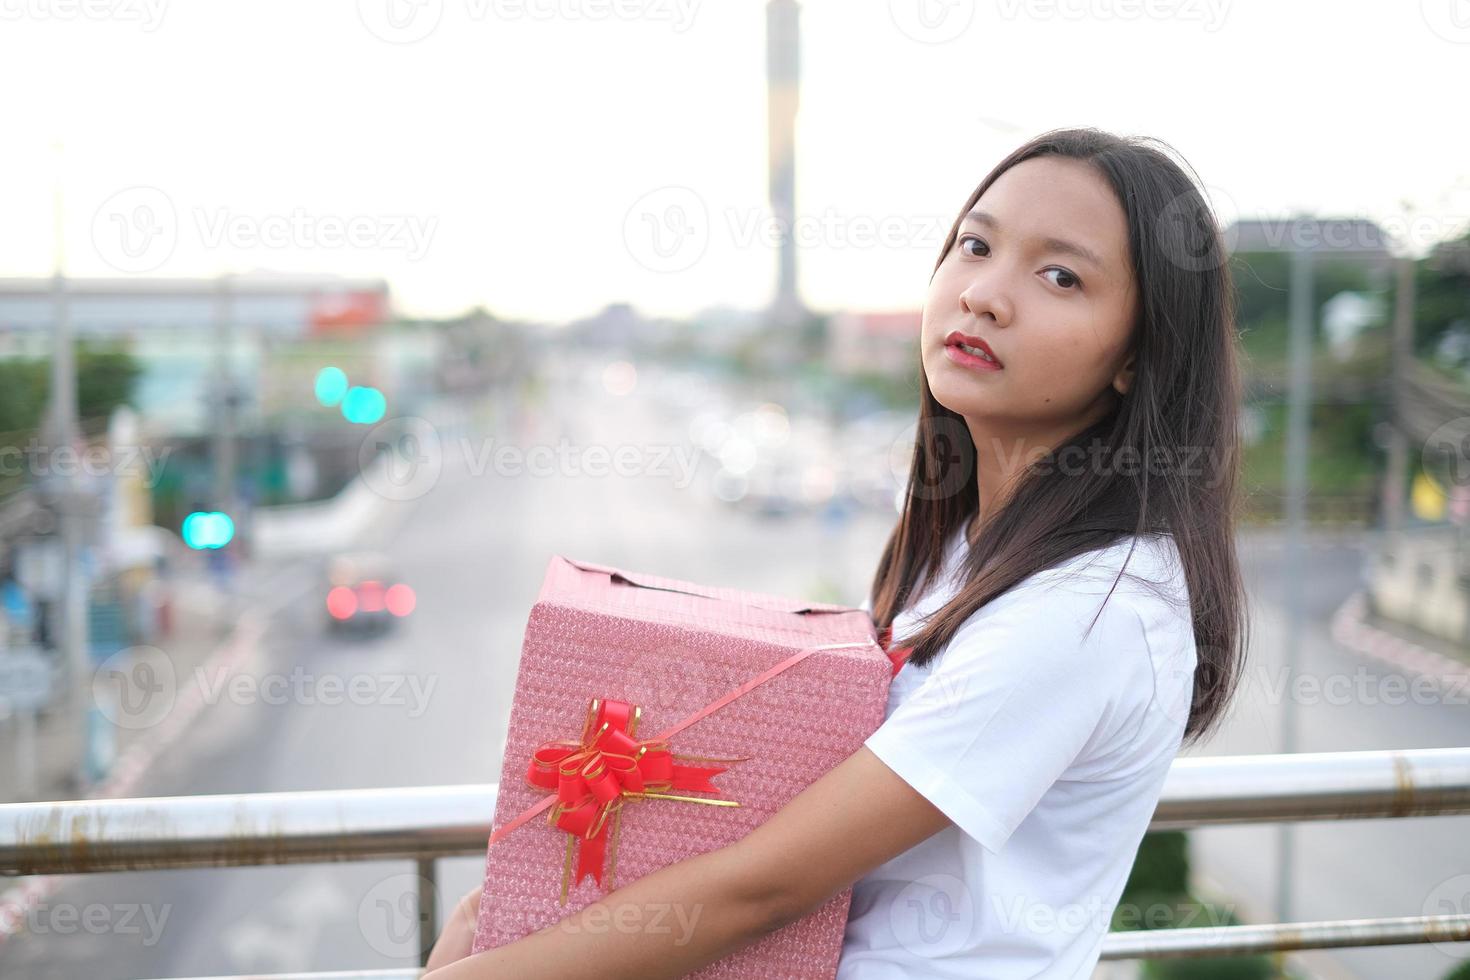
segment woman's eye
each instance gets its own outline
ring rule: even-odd
[[[1052,280],[1055,284],[1064,289],[1073,289],[1080,286],[1080,280],[1074,275],[1065,269],[1053,267],[1044,270],[1044,274],[1055,273],[1060,277],[1061,281]]]
[[[988,254],[989,246],[983,240],[976,237],[967,235],[961,237],[958,244],[961,250],[967,255]],[[986,251],[979,253],[973,252],[966,249],[966,244],[974,244],[982,247]]]

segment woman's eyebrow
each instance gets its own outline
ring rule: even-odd
[[[1047,251],[1066,253],[1090,262],[1100,270],[1106,271],[1107,266],[1096,253],[1082,245],[1068,240],[1052,237],[1044,237],[1039,240]],[[984,210],[974,209],[967,213],[964,220],[976,223],[999,231],[1001,226],[994,216]]]

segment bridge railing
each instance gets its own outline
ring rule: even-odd
[[[419,876],[420,964],[438,933],[437,859],[484,854],[496,801],[497,783],[399,788],[0,804],[0,874],[18,876],[397,859],[415,862]],[[1458,748],[1178,758],[1173,761],[1150,830],[1279,822],[1459,815],[1470,813],[1470,747]],[[1105,940],[1101,959],[1221,956],[1334,947],[1470,941],[1470,913],[1112,932]],[[418,968],[288,975],[309,980],[414,978]]]

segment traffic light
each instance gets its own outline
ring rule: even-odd
[[[329,366],[321,369],[317,374],[315,380],[315,396],[320,404],[328,407],[336,405],[341,402],[348,388],[348,380],[346,374],[339,367]]]
[[[353,385],[348,389],[341,402],[342,414],[349,422],[363,424],[373,424],[381,420],[385,412],[386,404],[384,396],[377,388]]]
[[[230,517],[222,512],[196,511],[188,515],[183,521],[181,531],[184,542],[189,547],[197,550],[222,548],[233,538],[234,524]]]

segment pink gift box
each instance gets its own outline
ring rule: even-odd
[[[553,555],[525,633],[511,710],[473,953],[500,946],[554,924],[614,890],[661,867],[738,841],[855,750],[883,721],[892,669],[866,611],[636,573]],[[690,975],[702,978],[830,978],[835,975],[851,897],[850,887],[804,918]],[[599,813],[603,846],[602,883],[579,873],[586,840],[549,821]],[[704,789],[664,788],[642,780],[643,792],[684,796],[679,799],[626,795],[641,784],[630,757],[643,767],[643,778],[666,767],[671,762],[707,778]],[[648,910],[640,926],[688,933],[696,913]],[[590,746],[595,750],[540,770],[551,782],[537,786],[530,781],[533,756],[549,759]],[[596,734],[604,717],[627,733]],[[640,924],[608,918],[606,928],[638,928]],[[562,790],[583,803],[560,808]],[[625,706],[630,724],[618,724],[618,705]],[[643,753],[613,752],[632,744],[642,745]],[[587,777],[559,776],[562,767]]]

